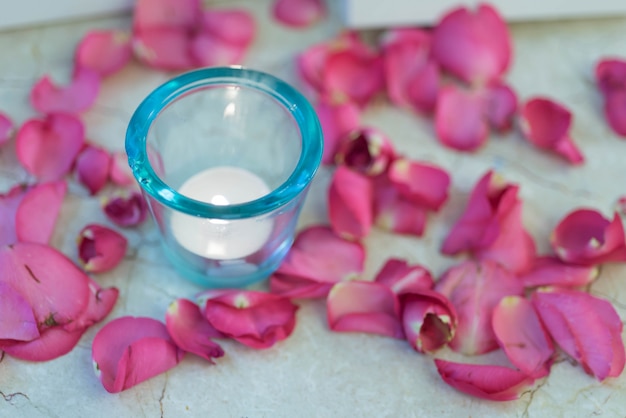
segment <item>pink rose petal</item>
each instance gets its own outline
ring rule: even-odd
[[[127,240],[124,236],[113,230],[107,227],[95,224],[91,224],[84,227],[79,233],[77,241],[79,259],[83,264],[85,271],[95,273],[102,273],[113,269],[121,262],[125,255],[127,247]]]
[[[595,69],[595,78],[601,92],[605,97],[615,92],[622,91],[626,91],[626,61],[619,58],[606,58],[597,62]]]
[[[316,105],[315,109],[322,127],[324,140],[324,147],[322,163],[327,164],[334,164],[338,146],[344,137],[350,132],[358,128],[360,124],[361,112],[357,105],[349,101],[335,102],[327,96],[321,96]]]
[[[106,184],[109,177],[109,173],[111,162],[111,157],[106,149],[93,145],[87,145],[77,156],[75,164],[75,169],[77,176],[79,182],[87,187],[91,195],[98,193]]]
[[[115,184],[119,186],[129,186],[135,184],[135,180],[129,165],[128,164],[128,158],[125,152],[116,151],[111,154],[109,173],[109,179]]]
[[[495,8],[486,4],[480,4],[476,11],[471,11],[464,7],[460,7],[448,12],[434,28],[432,43],[432,52],[434,57],[443,69],[471,84],[485,84],[492,80],[499,78],[508,68],[511,62],[512,48],[510,35],[506,23]]]
[[[520,120],[522,131],[527,140],[539,148],[551,151],[563,157],[572,164],[580,164],[584,162],[584,157],[569,135],[569,132],[573,118],[571,112],[564,106],[550,99],[541,97],[530,99],[523,104],[520,111]]]
[[[437,211],[441,208],[448,198],[448,191],[451,180],[449,175],[445,170],[430,164],[409,160],[405,158],[397,158],[389,167],[388,177],[392,184],[399,192],[401,196],[410,201],[417,203],[426,208]]]
[[[536,258],[531,270],[525,274],[519,277],[525,287],[551,286],[552,285],[564,287],[578,287],[587,285],[594,281],[599,275],[599,269],[595,266],[584,266],[567,264],[552,256],[544,256]]]
[[[554,353],[554,347],[548,334],[541,322],[530,301],[520,296],[506,296],[494,307],[492,322],[494,333],[500,345],[507,355],[512,364],[516,366],[520,371],[530,376],[537,378],[543,377],[548,375],[552,357]]]
[[[386,230],[397,233],[417,236],[421,236],[425,229],[427,217],[427,208],[424,207],[401,196],[399,192],[390,182],[385,176],[379,176],[374,182],[374,212],[375,224],[379,227]]]
[[[200,0],[137,0],[133,15],[133,29],[138,30],[167,27],[174,28],[191,28],[195,26],[200,18],[202,6]]]
[[[17,241],[32,242],[44,244],[48,244],[52,236],[67,190],[67,185],[63,180],[54,182],[42,183],[34,186],[27,191],[17,209],[15,215],[15,224]]]
[[[30,341],[39,337],[38,325],[32,309],[28,301],[24,299],[20,293],[16,291],[9,285],[4,282],[0,282],[0,300],[3,300],[0,304],[0,340],[4,339],[22,341]]]
[[[241,63],[247,51],[247,46],[229,43],[214,35],[209,32],[202,32],[194,37],[190,42],[189,47],[194,66],[226,66]]]
[[[75,63],[78,68],[86,68],[97,73],[101,77],[105,77],[114,74],[123,68],[132,59],[132,52],[131,35],[125,31],[117,30],[92,30],[83,37],[76,49],[75,54]]]
[[[76,157],[83,147],[85,131],[82,121],[74,115],[60,113],[47,115],[45,119],[32,119],[25,122],[19,130],[16,137],[16,152],[19,160],[26,170],[43,181],[58,180],[69,172]]]
[[[177,299],[168,307],[165,320],[167,329],[169,334],[178,347],[183,350],[197,355],[212,363],[214,358],[218,358],[224,356],[224,351],[218,344],[211,340],[211,338],[218,338],[222,335],[209,324],[196,304],[186,299]]]
[[[499,80],[489,83],[486,89],[486,116],[492,129],[501,132],[507,132],[513,127],[513,121],[518,109],[518,100],[515,91],[508,85]]]
[[[605,98],[604,111],[605,117],[611,129],[619,136],[626,137],[626,90],[618,90],[607,93]]]
[[[48,76],[44,76],[32,87],[30,98],[31,104],[35,110],[45,114],[61,112],[72,113],[77,113],[89,109],[95,101],[99,93],[101,80],[98,73],[90,69],[83,67],[77,67],[74,72],[72,80],[70,84],[64,87],[60,87],[55,85]]]
[[[327,297],[327,315],[329,327],[335,332],[361,332],[377,334],[397,338],[403,338],[403,332],[399,317],[399,303],[397,297],[388,287],[381,283],[362,281],[349,281],[335,284]]]
[[[103,288],[94,280],[90,279],[88,284],[90,292],[89,301],[87,307],[79,317],[74,321],[65,325],[63,328],[68,332],[72,332],[76,330],[85,330],[92,325],[102,321],[114,308],[119,296],[119,291],[116,287]]]
[[[518,399],[522,393],[526,391],[530,385],[532,385],[535,379],[522,372],[501,366],[473,364],[465,364],[447,361],[440,359],[435,359],[435,363],[439,374],[446,383],[458,390],[464,393],[480,398],[495,401],[506,401]]]
[[[322,0],[274,0],[272,7],[272,16],[278,22],[291,27],[300,28],[304,28],[312,25],[326,16],[327,11],[325,2]]]
[[[106,324],[95,336],[92,346],[92,358],[96,372],[104,387],[109,393],[118,393],[165,372],[177,365],[185,354],[177,347],[171,339],[164,324],[152,318],[126,316],[114,320]]]
[[[143,63],[153,68],[163,70],[187,70],[197,66],[191,51],[191,38],[188,30],[184,28],[166,27],[155,27],[134,32],[132,43],[133,50],[136,58]]]
[[[1,112],[0,113],[0,147],[6,143],[10,140],[12,136],[14,131],[14,127],[13,122],[8,116]]]
[[[396,294],[413,293],[431,289],[434,285],[434,281],[430,272],[424,267],[418,264],[413,265],[409,265],[407,261],[399,259],[392,258],[387,260],[375,277],[374,281],[383,284],[388,287]]]
[[[523,287],[514,275],[498,264],[490,261],[476,262],[468,261],[448,269],[436,283],[435,290],[441,293],[451,301],[458,314],[458,325],[456,333],[449,346],[454,350],[467,355],[483,354],[498,348],[498,344],[491,325],[493,309],[503,297],[511,295],[522,295]]]
[[[355,172],[344,166],[339,166],[335,172],[331,181],[328,200],[329,216],[330,221],[333,231],[342,238],[351,239],[360,239],[366,237],[369,233],[373,221],[372,216],[372,184],[368,178],[360,174]]]
[[[365,255],[365,248],[361,243],[345,240],[334,234],[330,228],[323,226],[312,226],[300,232],[285,259],[276,271],[270,278],[269,284],[272,292],[292,298],[310,298],[325,297],[335,283],[352,279],[359,276],[364,269]]]
[[[60,327],[57,326],[43,329],[39,338],[24,342],[20,342],[13,340],[0,340],[0,349],[10,356],[24,360],[31,361],[40,362],[52,360],[68,353],[75,347],[82,336],[85,330],[81,329],[73,331],[67,331]]]
[[[229,44],[243,47],[247,47],[253,42],[256,32],[256,24],[253,15],[248,11],[241,9],[209,9],[203,11],[202,15],[201,26],[202,31],[209,32],[214,36]]]
[[[137,191],[123,190],[119,190],[104,198],[102,204],[103,210],[108,219],[120,227],[130,227],[137,226],[145,220],[147,213],[147,205],[141,193]]]
[[[443,145],[456,150],[469,152],[477,150],[486,141],[488,134],[488,127],[484,116],[486,105],[484,94],[480,92],[474,92],[450,85],[440,88],[435,113],[435,129],[438,138]]]
[[[343,165],[359,173],[369,176],[375,176],[381,174],[386,171],[390,163],[395,157],[395,150],[392,141],[381,131],[372,127],[362,127],[351,131],[340,140],[335,156],[335,162],[339,165]]]
[[[422,289],[401,295],[401,301],[402,311],[401,315],[404,332],[407,340],[415,350],[422,353],[435,351],[451,341],[454,336],[458,322],[456,312],[452,304],[442,295],[431,290]]]

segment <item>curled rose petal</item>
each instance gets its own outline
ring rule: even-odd
[[[339,144],[345,135],[358,128],[360,124],[361,112],[357,105],[349,101],[335,102],[327,96],[321,96],[316,105],[315,109],[322,127],[324,140],[324,148],[322,160],[323,164],[332,164],[335,162],[337,149]]]
[[[40,336],[38,325],[31,307],[27,300],[24,299],[20,293],[15,290],[9,285],[0,281],[0,299],[2,302],[0,305],[0,340],[4,339],[22,341],[30,341]]]
[[[91,224],[84,227],[79,233],[77,241],[79,259],[83,264],[85,271],[95,273],[100,273],[108,271],[116,267],[121,261],[125,255],[127,247],[127,240],[124,236],[113,230],[107,227],[95,224]]]
[[[194,27],[197,23],[200,17],[202,8],[200,0],[137,0],[134,10],[133,17],[133,29],[138,30],[161,27],[188,28]]]
[[[456,351],[468,355],[482,354],[497,349],[498,344],[491,325],[493,309],[503,297],[511,295],[522,295],[523,287],[514,275],[497,263],[489,261],[476,262],[468,261],[448,269],[436,283],[435,290],[441,293],[451,301],[458,314],[458,325],[455,336],[450,343],[450,347]]]
[[[125,152],[116,151],[111,154],[109,173],[109,179],[115,184],[121,186],[129,186],[135,183],[135,181],[132,172],[128,163],[128,158]]]
[[[302,28],[310,26],[325,16],[327,12],[324,0],[274,0],[272,8],[272,15],[276,21],[291,27]]]
[[[448,191],[451,180],[449,175],[445,170],[433,165],[409,160],[405,158],[397,158],[389,167],[388,177],[393,185],[405,199],[415,202],[431,210],[438,211],[448,198]]]
[[[378,334],[395,338],[403,338],[403,332],[399,317],[399,303],[397,297],[388,287],[381,283],[362,281],[349,281],[335,284],[327,297],[327,315],[329,327],[335,332],[361,332]]]
[[[78,155],[75,162],[75,171],[79,182],[87,187],[91,195],[95,194],[105,186],[109,177],[109,173],[111,162],[111,157],[107,151],[100,147],[92,145],[87,145]]]
[[[618,58],[609,58],[605,59],[601,59],[596,65],[595,70],[595,78],[601,92],[605,97],[612,93],[619,91],[626,91],[626,61]]]
[[[485,84],[490,81],[499,78],[508,68],[511,62],[512,48],[510,35],[506,23],[495,8],[486,4],[480,4],[474,12],[462,6],[447,13],[436,26],[433,33],[432,46],[432,54],[443,69],[471,84]]]
[[[549,150],[563,157],[572,164],[580,164],[584,162],[584,157],[573,141],[569,134],[570,129],[573,117],[571,112],[564,106],[550,99],[541,97],[537,97],[528,100],[522,106],[520,113],[520,119],[521,129],[526,139],[539,148]]]
[[[57,181],[55,182],[41,183],[30,188],[25,194],[15,213],[15,227],[17,240],[27,242],[34,242],[43,244],[47,244],[52,236],[62,205],[67,189],[65,181]]]
[[[374,180],[374,213],[376,225],[381,228],[396,233],[421,236],[425,229],[427,217],[427,209],[419,204],[411,201],[401,196],[399,192],[390,182],[386,176],[380,176]]]
[[[624,347],[621,335],[623,325],[619,316],[609,302],[595,297],[585,292],[575,290],[554,288],[544,288],[532,293],[532,302],[542,322],[554,340],[567,354],[580,363],[587,373],[591,374],[601,381],[610,376],[618,376],[624,368]]]
[[[218,344],[211,340],[211,338],[218,338],[222,335],[209,324],[196,304],[186,299],[178,299],[168,306],[165,319],[167,329],[169,334],[178,347],[183,350],[197,355],[212,363],[214,358],[218,358],[224,356],[224,351]]]
[[[95,101],[99,92],[101,80],[99,74],[90,69],[82,67],[77,67],[74,72],[71,83],[67,86],[63,87],[57,87],[47,75],[42,78],[32,87],[30,98],[31,104],[37,111],[46,114],[59,112],[76,113],[89,109]]]
[[[486,116],[492,129],[501,132],[507,132],[513,127],[513,120],[517,112],[518,104],[517,95],[513,89],[502,81],[500,80],[489,83],[486,89]]]
[[[169,370],[178,364],[185,353],[177,347],[171,339],[164,324],[154,319],[145,317],[132,317],[126,316],[114,320],[106,324],[95,336],[92,345],[92,358],[96,374],[107,391],[111,393],[118,393]]]
[[[372,184],[368,178],[360,174],[355,172],[344,166],[339,166],[333,176],[329,190],[328,204],[330,221],[333,231],[342,238],[353,239],[360,239],[366,237],[369,233],[373,221],[372,216]]]
[[[80,42],[75,51],[75,63],[78,68],[86,68],[97,73],[101,77],[105,77],[114,74],[123,68],[132,59],[132,52],[131,37],[129,33],[119,30],[94,30],[87,33]]]
[[[605,117],[614,133],[622,137],[626,137],[626,90],[620,90],[616,91],[612,91],[608,93],[605,99],[604,110]]]
[[[536,380],[522,372],[501,366],[473,364],[465,364],[447,361],[440,359],[435,359],[435,363],[439,374],[446,383],[458,390],[464,393],[480,398],[495,401],[505,401],[518,399],[523,392]]]
[[[84,145],[84,127],[82,121],[75,115],[59,113],[47,115],[44,120],[32,119],[24,123],[19,130],[16,137],[16,153],[21,164],[32,174],[44,181],[61,179],[65,174],[69,172],[76,157]]]
[[[610,262],[626,262],[626,247],[624,231],[621,219],[616,212],[612,221],[603,217],[601,213],[593,209],[576,209],[563,218],[556,227],[551,236],[551,243],[554,250],[560,259],[568,263],[584,265],[592,265]]]
[[[289,337],[295,328],[296,320],[295,314],[299,306],[292,303],[287,297],[256,291],[233,289],[227,289],[218,291],[208,291],[199,295],[203,312],[209,323],[218,331],[226,336],[255,349],[265,349]]]
[[[430,272],[425,268],[419,264],[409,265],[407,261],[399,259],[392,258],[387,260],[376,276],[374,281],[383,284],[388,287],[396,294],[413,293],[431,289],[434,285],[434,281]]]
[[[191,38],[187,29],[183,28],[161,27],[145,29],[133,33],[132,47],[136,58],[144,64],[156,69],[167,70],[187,70],[192,68],[197,65],[191,52]]]
[[[536,258],[531,270],[519,277],[525,287],[551,286],[552,285],[564,287],[578,287],[587,285],[594,281],[599,275],[599,269],[595,266],[586,266],[567,264],[561,261],[557,257],[547,256]]]
[[[536,378],[544,377],[548,374],[552,357],[554,353],[554,347],[548,334],[541,322],[530,301],[520,296],[505,296],[494,308],[492,320],[492,324],[495,335],[500,345],[513,365],[517,367],[521,372]]]
[[[484,144],[488,135],[488,127],[484,116],[486,105],[485,98],[482,93],[462,89],[452,85],[440,88],[435,113],[435,129],[438,138],[443,145],[456,150],[469,152],[474,151]]]
[[[442,295],[431,290],[423,289],[403,294],[401,298],[402,311],[401,315],[404,332],[407,340],[417,352],[433,352],[450,342],[454,336],[457,325],[457,316],[453,305]]]
[[[13,135],[14,127],[12,120],[6,115],[0,111],[0,146],[8,142]]]
[[[390,163],[395,158],[395,152],[392,141],[381,131],[372,127],[363,127],[353,130],[342,137],[335,155],[335,162],[339,165],[344,165],[354,171],[369,176],[375,176],[386,171]]]
[[[313,226],[299,232],[287,256],[276,271],[270,278],[269,284],[272,292],[292,298],[308,298],[325,297],[335,283],[352,279],[361,274],[364,268],[365,256],[365,247],[359,242],[349,241],[341,238],[334,234],[330,228],[323,226]]]
[[[124,190],[120,190],[104,198],[102,202],[102,207],[107,218],[117,225],[123,227],[130,227],[137,226],[145,220],[147,213],[147,205],[141,193],[137,191]]]

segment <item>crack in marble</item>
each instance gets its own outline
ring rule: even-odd
[[[544,381],[540,383],[535,387],[529,390],[524,392],[522,395],[523,395],[527,393],[529,394],[529,399],[522,413],[521,417],[524,418],[528,418],[530,417],[529,410],[532,404],[532,402],[536,393],[541,390],[543,386],[547,384],[549,376],[547,376],[544,380]]]
[[[164,417],[163,400],[165,396],[165,393],[167,388],[169,375],[166,372],[165,377],[165,381],[162,389],[161,394],[158,400],[159,404],[160,412],[160,417],[162,418]]]
[[[13,405],[12,401],[14,397],[19,396],[20,396],[26,399],[30,402],[30,399],[27,394],[26,394],[22,392],[15,392],[7,394],[6,394],[2,391],[0,391],[0,396],[2,396],[4,400],[12,405]]]

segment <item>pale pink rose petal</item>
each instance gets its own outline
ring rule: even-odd
[[[13,340],[0,340],[0,349],[10,356],[24,360],[38,362],[48,361],[64,355],[68,353],[77,345],[85,330],[66,331],[61,327],[52,327],[43,329],[39,337],[29,341],[21,342]]]
[[[224,352],[220,345],[211,340],[211,338],[218,338],[223,335],[213,328],[202,314],[200,308],[194,303],[186,299],[178,299],[168,306],[165,319],[166,326],[169,334],[178,347],[183,350],[199,356],[214,364],[213,358],[218,358],[223,356]]]
[[[335,102],[326,95],[322,95],[316,104],[315,109],[319,119],[323,131],[324,143],[324,147],[322,161],[323,164],[334,164],[335,162],[337,149],[343,138],[350,132],[357,129],[360,125],[361,111],[357,105],[349,101]]]
[[[201,30],[210,32],[213,35],[230,44],[245,47],[249,46],[255,38],[256,30],[256,24],[253,15],[248,11],[241,9],[216,9],[213,8],[202,11]]]
[[[183,358],[184,352],[177,347],[170,337],[164,324],[152,318],[124,316],[111,321],[101,328],[94,338],[92,346],[92,358],[96,374],[107,391],[111,393],[118,393],[165,372],[177,365]]]
[[[537,97],[528,100],[523,104],[520,110],[520,119],[521,129],[526,139],[538,148],[548,150],[561,156],[572,164],[580,164],[584,162],[584,157],[569,135],[569,133],[573,118],[572,114],[565,106],[547,98]]]
[[[413,292],[403,294],[400,299],[402,308],[401,318],[405,335],[407,340],[415,350],[422,353],[435,351],[451,341],[454,336],[458,322],[456,312],[449,300],[442,295],[432,290],[421,289]]]
[[[0,112],[0,147],[6,143],[10,140],[12,136],[14,131],[14,127],[13,122],[5,113]]]
[[[561,289],[556,288],[544,288],[532,293],[532,302],[543,323],[554,340],[567,354],[580,363],[586,372],[601,381],[607,377],[616,375],[624,365],[624,343],[616,344],[616,340],[621,341],[621,333],[623,326],[619,316],[609,302],[595,297],[585,292],[568,289]]]
[[[18,184],[10,189],[6,194],[0,194],[0,245],[9,245],[18,241],[16,227],[16,214],[20,204],[28,189],[28,186],[24,184]]]
[[[184,28],[156,27],[134,32],[132,42],[133,51],[136,58],[143,63],[153,68],[163,70],[188,70],[195,67],[196,63],[191,51],[192,38],[188,30]]]
[[[328,210],[330,222],[333,230],[340,237],[348,239],[361,239],[368,235],[373,223],[372,204],[372,184],[368,178],[360,174],[355,172],[344,166],[339,166],[335,172],[331,181],[328,197]]]
[[[485,84],[503,75],[510,65],[512,54],[512,41],[506,23],[495,8],[486,4],[480,4],[476,11],[461,7],[457,8],[448,12],[434,28],[432,43],[432,53],[443,69],[471,84]]]
[[[383,284],[388,287],[396,294],[412,293],[432,289],[434,285],[434,281],[430,272],[424,267],[418,264],[411,265],[405,260],[389,258],[377,274],[374,281]]]
[[[79,259],[83,265],[85,271],[93,273],[102,273],[113,269],[120,263],[126,254],[127,244],[127,240],[123,235],[105,226],[95,224],[91,224],[84,227],[79,233],[77,240],[78,253]]]
[[[299,232],[289,252],[269,281],[271,292],[292,298],[312,298],[325,297],[335,283],[352,279],[359,276],[363,272],[365,259],[365,249],[362,243],[343,239],[334,234],[330,228],[325,226],[312,226]]]
[[[505,296],[494,308],[492,320],[492,324],[495,335],[500,345],[513,365],[517,367],[520,371],[530,376],[537,378],[543,377],[548,375],[555,350],[550,337],[541,322],[530,301],[520,296]]]
[[[109,179],[115,184],[119,186],[129,186],[135,184],[135,180],[129,165],[128,162],[128,158],[126,153],[121,151],[116,151],[111,153],[109,172]]]
[[[374,214],[375,224],[381,228],[395,233],[418,236],[422,235],[425,229],[427,217],[427,208],[403,198],[396,189],[385,176],[380,176],[374,182]]]
[[[102,202],[102,207],[107,218],[120,227],[133,227],[139,225],[146,219],[147,213],[147,205],[141,193],[133,190],[119,190],[105,197]]]
[[[599,275],[599,268],[596,266],[588,266],[567,264],[561,261],[557,257],[551,256],[543,256],[535,259],[532,269],[525,274],[518,277],[525,287],[555,286],[568,287],[578,287],[587,285],[594,281]]]
[[[85,130],[82,121],[75,115],[59,113],[47,115],[44,119],[31,119],[25,122],[18,131],[16,138],[16,151],[18,159],[27,171],[43,181],[58,180],[70,171],[76,157],[83,147],[85,136]]]
[[[362,332],[376,334],[396,338],[404,338],[402,327],[400,320],[399,302],[397,297],[388,287],[381,283],[364,281],[349,281],[335,284],[328,295],[327,302],[327,318],[330,329],[337,332]]]
[[[82,67],[77,67],[74,72],[71,82],[66,86],[60,87],[54,84],[48,76],[45,76],[35,83],[31,91],[30,97],[30,101],[33,108],[38,111],[45,114],[61,112],[72,113],[78,113],[88,109],[93,105],[99,93],[101,81],[100,76],[98,73],[90,69]]]
[[[560,259],[564,262],[589,266],[609,262],[626,262],[626,247],[624,230],[621,218],[615,213],[612,221],[605,218],[598,210],[582,208],[572,211],[561,220],[551,235],[551,241],[552,247]]]
[[[508,132],[513,126],[513,122],[518,109],[518,100],[515,91],[507,84],[500,80],[489,83],[486,89],[486,117],[492,129],[499,132]]]
[[[449,299],[456,309],[458,316],[458,325],[455,336],[450,343],[450,347],[455,351],[468,355],[479,355],[497,349],[498,344],[491,325],[493,309],[503,297],[511,295],[520,295],[524,292],[522,285],[513,274],[495,262],[487,261],[478,262],[468,261],[449,268],[436,283],[435,290],[441,293]]]
[[[106,77],[120,71],[132,58],[132,51],[131,36],[128,32],[120,30],[92,30],[85,35],[76,48],[74,60],[77,67],[82,68],[86,68],[97,73],[101,77]]]
[[[193,37],[189,45],[189,50],[195,66],[227,66],[241,63],[247,51],[247,46],[230,43],[209,32],[203,32]]]
[[[392,142],[388,136],[378,129],[371,127],[361,127],[351,131],[346,135],[344,135],[339,143],[335,156],[335,162],[339,165],[344,165],[352,170],[368,176],[375,176],[381,174],[386,171],[390,163],[395,157],[395,150]]]
[[[67,184],[63,181],[56,181],[36,185],[29,189],[24,196],[15,214],[15,220],[16,236],[19,241],[47,244],[52,236],[67,190]]]
[[[604,110],[605,117],[611,129],[619,136],[626,137],[626,89],[624,90],[618,90],[609,92],[605,97]]]
[[[23,298],[22,295],[5,282],[0,281],[0,299],[3,303],[0,303],[0,340],[4,339],[20,341],[30,341],[39,337],[38,325],[32,309],[28,301]]]
[[[399,192],[401,196],[408,200],[434,211],[439,211],[448,198],[448,191],[451,181],[449,174],[443,169],[434,165],[410,160],[405,158],[397,158],[389,167],[388,177],[392,184]]]
[[[606,58],[597,62],[595,69],[595,79],[601,92],[605,97],[615,92],[622,91],[626,91],[626,61],[619,58]]]
[[[275,20],[282,24],[296,28],[304,28],[312,25],[326,16],[327,12],[326,5],[324,0],[274,0],[272,7],[272,15]]]
[[[462,392],[472,396],[493,401],[508,401],[517,399],[533,384],[535,379],[522,372],[501,366],[476,364],[466,364],[447,361],[440,359],[434,359],[439,374],[447,384]]]
[[[195,27],[199,21],[201,15],[202,7],[201,0],[137,0],[134,10],[133,17],[133,29],[138,30],[167,27],[176,28],[186,28],[190,29]]]
[[[259,349],[268,348],[289,337],[295,328],[296,320],[295,316],[298,306],[292,303],[289,298],[264,292],[236,289],[227,289],[216,292],[213,296],[210,291],[200,295],[205,300],[203,304],[203,313],[210,324],[218,331],[226,336],[252,348]]]
[[[75,162],[75,170],[78,181],[88,189],[91,195],[98,193],[106,184],[108,180],[111,161],[111,157],[108,151],[103,148],[88,144],[78,155]]]
[[[449,85],[441,88],[439,92],[435,113],[435,128],[438,139],[444,145],[455,150],[473,152],[483,145],[487,138],[489,130],[485,118],[486,101],[484,94]]]

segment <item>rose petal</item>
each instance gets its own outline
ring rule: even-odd
[[[119,30],[92,30],[83,37],[76,49],[75,54],[75,63],[78,68],[86,68],[96,73],[101,77],[105,77],[114,74],[123,68],[132,59],[132,52],[131,37],[129,33]]]
[[[67,189],[67,184],[63,181],[55,181],[57,182],[42,183],[31,188],[26,192],[15,214],[15,220],[16,236],[19,241],[47,244],[50,240],[54,231],[57,219],[60,212]]]
[[[440,359],[435,359],[435,363],[439,374],[446,383],[458,390],[464,393],[480,398],[495,401],[505,401],[518,399],[523,392],[536,380],[522,372],[501,366],[473,364],[465,364],[447,361]]]
[[[399,259],[392,258],[387,260],[375,277],[374,281],[382,284],[386,286],[396,294],[413,293],[431,289],[434,285],[434,281],[430,272],[425,268],[419,264],[409,265],[407,261]]]
[[[209,9],[203,11],[201,25],[202,30],[208,32],[229,44],[245,47],[249,46],[254,39],[256,32],[256,24],[253,16],[248,11],[241,9]]]
[[[141,193],[137,191],[119,190],[104,198],[102,202],[102,207],[107,218],[120,227],[130,227],[137,226],[145,220],[147,213],[147,205]]]
[[[129,165],[128,164],[128,158],[126,153],[118,151],[111,153],[110,165],[109,170],[109,177],[112,182],[117,185],[122,186],[127,186],[135,184],[135,180]]]
[[[622,333],[624,325],[619,315],[616,311],[612,304],[605,300],[596,297],[586,298],[593,309],[597,313],[604,326],[610,330],[611,337],[613,356],[610,366],[608,377],[616,377],[620,376],[626,365],[626,354],[624,344],[622,337]]]
[[[198,23],[202,8],[200,0],[137,0],[134,10],[133,17],[133,26],[134,30],[140,30],[164,27],[175,28],[192,28]]]
[[[576,209],[563,218],[556,227],[551,236],[551,244],[559,258],[565,262],[589,266],[609,262],[621,262],[626,261],[626,247],[624,231],[621,219],[616,212],[611,222],[599,212],[593,209]]]
[[[278,22],[291,27],[300,28],[304,28],[312,25],[319,20],[326,16],[327,12],[325,2],[321,0],[274,0],[272,7],[272,16]]]
[[[508,85],[502,81],[498,80],[490,83],[487,87],[486,92],[486,116],[492,129],[501,132],[507,132],[513,127],[513,120],[517,112],[518,104],[517,96],[514,90]]]
[[[333,231],[342,238],[351,239],[360,239],[366,237],[369,233],[373,221],[372,216],[372,185],[368,178],[360,174],[355,172],[344,166],[339,166],[335,172],[331,181],[328,198],[329,218]]]
[[[211,340],[211,338],[218,338],[222,335],[209,324],[196,304],[186,299],[176,299],[168,308],[165,319],[168,332],[171,337],[178,347],[185,351],[198,355],[213,364],[213,359],[224,356],[224,351],[218,344]]]
[[[75,169],[77,176],[79,182],[88,188],[91,195],[95,194],[105,186],[109,177],[109,173],[111,162],[111,157],[105,149],[92,145],[87,145],[77,156],[75,164]]]
[[[435,127],[437,136],[441,143],[447,147],[461,151],[475,151],[486,141],[488,134],[488,127],[484,116],[486,105],[485,96],[480,92],[474,92],[450,85],[440,88],[435,111]]]
[[[84,329],[77,330],[69,332],[60,327],[56,326],[42,330],[39,338],[24,342],[18,342],[14,340],[0,340],[0,349],[10,356],[24,360],[42,362],[54,359],[69,353],[77,344],[84,332]]]
[[[355,281],[336,283],[331,290],[327,299],[327,315],[329,327],[335,332],[361,332],[377,334],[397,338],[404,338],[399,316],[399,303],[395,294],[385,285],[377,282]]]
[[[612,91],[607,94],[605,98],[604,111],[605,117],[611,129],[619,136],[626,137],[626,90],[620,90],[616,91]]]
[[[427,215],[427,209],[419,204],[408,200],[401,196],[399,192],[390,182],[386,176],[379,176],[374,182],[374,213],[376,225],[383,229],[396,233],[421,236],[425,230]]]
[[[156,28],[145,29],[133,32],[132,46],[136,58],[144,64],[156,69],[165,70],[187,70],[197,66],[191,51],[191,45],[192,39],[187,29],[183,28],[161,27]]]
[[[31,91],[30,100],[32,107],[39,112],[46,114],[58,112],[77,113],[89,109],[95,101],[99,93],[101,80],[98,73],[85,67],[77,67],[74,72],[72,80],[70,84],[64,87],[60,87],[54,84],[48,76],[45,76],[35,83]]]
[[[498,78],[508,69],[511,60],[512,50],[511,40],[506,23],[495,8],[486,4],[480,4],[476,11],[471,11],[464,7],[460,7],[448,12],[434,28],[432,43],[432,53],[443,69],[449,72],[470,84],[485,84],[490,81]]]
[[[37,322],[32,309],[28,301],[24,299],[20,293],[4,282],[0,282],[0,299],[2,302],[0,305],[0,339],[7,339],[21,341],[30,341],[40,336],[39,332]]]
[[[195,66],[226,66],[241,63],[247,51],[247,46],[229,43],[214,35],[209,32],[202,32],[194,37],[189,44],[190,52]]]
[[[548,150],[560,155],[573,164],[580,164],[584,162],[584,157],[574,143],[569,135],[569,132],[572,121],[572,114],[567,108],[560,104],[547,98],[538,97],[530,99],[523,104],[520,113],[520,120],[522,131],[527,140],[539,148]]]
[[[27,171],[44,181],[61,179],[71,168],[74,161],[84,144],[84,127],[82,121],[74,115],[60,113],[47,115],[44,120],[32,119],[24,123],[19,130],[16,137],[16,151],[18,159]]]
[[[435,289],[449,299],[456,309],[458,316],[458,325],[455,336],[450,343],[450,347],[456,351],[468,355],[482,354],[498,348],[498,344],[491,325],[493,309],[503,297],[511,295],[522,295],[523,287],[515,276],[498,264],[490,261],[475,262],[468,261],[448,269],[440,279],[436,282]]]
[[[365,256],[365,248],[361,243],[345,240],[335,235],[330,228],[323,226],[313,226],[299,232],[288,254],[277,270],[270,278],[269,284],[272,292],[291,298],[310,298],[325,297],[335,283],[352,279],[361,274],[364,268]]]
[[[6,143],[10,140],[12,136],[14,131],[14,127],[13,122],[8,116],[1,112],[0,113],[0,147]]]
[[[85,271],[96,273],[100,273],[108,271],[114,268],[121,262],[125,255],[127,247],[127,240],[124,236],[113,230],[107,227],[95,224],[91,224],[84,227],[79,233],[77,241],[79,259],[83,264]]]
[[[401,298],[402,312],[401,316],[405,335],[407,340],[415,350],[422,353],[435,351],[451,341],[455,333],[458,321],[454,307],[442,294],[426,289],[422,289],[403,294]]]
[[[344,165],[354,171],[369,176],[376,176],[386,171],[390,163],[395,158],[395,152],[392,141],[381,131],[375,128],[369,127],[362,127],[353,130],[342,137],[335,155],[335,162],[339,165]]]
[[[17,242],[16,221],[15,217],[19,206],[22,201],[25,194],[28,189],[26,185],[19,184],[11,188],[6,194],[0,194],[0,245],[5,245]]]
[[[97,323],[104,319],[113,309],[119,297],[119,291],[116,287],[102,288],[95,280],[90,279],[88,284],[90,292],[89,301],[87,307],[79,317],[74,321],[67,324],[63,327],[66,331],[71,332],[77,330],[85,330],[92,325]]]
[[[626,61],[619,58],[609,58],[599,60],[595,68],[595,79],[602,94],[606,96],[619,91],[626,91]]]
[[[324,143],[324,148],[322,160],[323,164],[332,164],[335,162],[337,149],[339,144],[345,135],[359,127],[360,123],[361,112],[358,106],[350,101],[336,102],[326,96],[321,96],[315,107],[323,131]]]
[[[95,336],[92,345],[92,358],[96,372],[104,387],[109,393],[117,393],[130,388],[142,382],[167,371],[177,365],[185,353],[177,347],[171,339],[164,324],[152,318],[126,316],[114,320],[106,324]]]
[[[519,277],[525,287],[534,287],[555,285],[563,287],[575,287],[584,286],[594,281],[599,276],[599,269],[595,266],[584,266],[567,264],[552,256],[537,257],[531,270],[525,274]]]
[[[537,378],[543,377],[548,375],[552,357],[554,353],[554,347],[548,334],[541,322],[530,301],[520,296],[506,296],[496,305],[493,311],[492,324],[495,335],[501,347],[505,352],[511,363],[527,375]]]
[[[399,192],[401,196],[410,201],[416,202],[422,206],[435,211],[439,210],[448,198],[448,190],[451,180],[449,175],[445,170],[433,165],[409,160],[405,158],[398,158],[390,165],[388,175],[389,179],[393,185]]]

